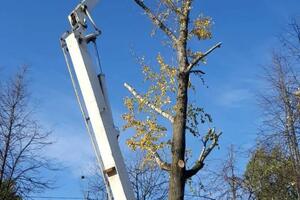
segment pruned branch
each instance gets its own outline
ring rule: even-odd
[[[198,55],[188,66],[186,70],[188,71],[186,72],[190,72],[194,66],[198,64],[200,60],[204,59],[207,56],[217,48],[220,48],[222,44],[220,41],[219,43],[218,43],[212,47],[203,54]]]
[[[168,162],[163,161],[157,152],[153,150],[150,151],[153,156],[154,157],[157,164],[162,170],[169,171],[171,170],[171,164],[167,163]]]
[[[222,133],[217,133],[216,134],[214,129],[210,129],[202,141],[203,142],[203,146],[202,150],[198,159],[195,163],[193,167],[189,170],[187,170],[185,174],[185,178],[187,179],[191,177],[197,173],[197,172],[203,168],[205,159],[218,144],[219,138],[220,137]],[[210,145],[208,145],[209,141],[211,141]]]
[[[138,6],[139,5],[142,8],[154,24],[160,28],[172,41],[175,45],[177,41],[177,40],[176,36],[174,34],[159,18],[146,6],[142,0],[134,0]]]
[[[145,105],[146,105],[153,110],[162,116],[167,119],[172,123],[174,122],[174,117],[168,113],[162,110],[154,105],[150,102],[144,98],[139,94],[135,91],[135,89],[131,87],[131,86],[126,83],[124,83],[124,85],[135,98],[139,101],[145,103]]]

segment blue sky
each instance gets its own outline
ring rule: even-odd
[[[0,9],[1,26],[0,49],[0,78],[5,79],[21,65],[25,64],[30,66],[31,91],[34,101],[38,105],[37,114],[44,126],[53,130],[53,139],[58,142],[47,151],[47,155],[66,165],[64,170],[56,175],[58,188],[43,195],[81,197],[80,184],[80,177],[93,162],[93,153],[75,97],[71,84],[59,42],[60,35],[70,27],[66,17],[79,1],[75,0],[63,1],[59,0],[43,1],[32,0],[24,1],[11,0],[2,2]],[[300,0],[229,0],[225,1],[215,0],[203,0],[197,2],[194,12],[211,16],[214,21],[214,38],[205,45],[198,44],[204,51],[207,44],[212,45],[219,41],[223,41],[223,47],[209,56],[207,66],[201,66],[206,73],[205,77],[208,88],[200,87],[195,99],[206,107],[207,112],[212,114],[215,126],[224,132],[221,142],[221,149],[213,155],[217,158],[220,157],[229,144],[235,144],[246,148],[253,145],[260,119],[259,109],[256,103],[256,93],[262,90],[264,83],[258,77],[261,71],[261,65],[268,63],[271,50],[278,46],[276,36],[281,33],[291,16],[299,15]],[[132,1],[116,0],[102,0],[93,11],[94,18],[103,33],[98,42],[103,69],[106,74],[111,103],[116,125],[121,126],[122,122],[120,116],[125,111],[122,103],[124,97],[129,94],[123,87],[124,81],[128,82],[142,91],[142,75],[133,55],[132,50],[138,55],[146,55],[146,59],[153,63],[157,52],[166,53],[166,49],[161,47],[161,40],[157,37],[150,37],[152,25],[137,6]],[[123,144],[128,135],[121,134],[121,146],[125,157],[130,156],[129,150]],[[197,148],[193,142],[189,141],[193,148]]]

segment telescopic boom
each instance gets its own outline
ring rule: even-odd
[[[90,10],[95,6],[98,0],[85,0],[80,3],[71,13],[68,17],[71,25],[71,30],[65,33],[61,39],[62,48],[65,56],[74,89],[89,133],[95,150],[110,199],[121,200],[134,200],[134,196],[119,145],[117,137],[119,133],[114,124],[105,82],[105,77],[101,70],[98,74],[96,65],[89,52],[88,46],[91,42],[95,44],[96,40],[100,33],[90,14]],[[93,26],[94,30],[91,34],[87,34],[87,22]],[[70,64],[69,59],[72,61]]]

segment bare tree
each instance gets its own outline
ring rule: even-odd
[[[193,75],[201,76],[205,74],[202,70],[197,69],[198,64],[205,63],[205,60],[210,53],[221,46],[221,43],[217,43],[206,51],[202,52],[193,48],[193,43],[198,40],[206,40],[212,37],[211,29],[212,19],[209,17],[201,15],[192,19],[191,11],[197,1],[189,0],[165,0],[153,1],[133,0],[144,12],[155,26],[155,33],[157,29],[166,36],[163,42],[170,47],[172,52],[176,58],[175,64],[168,64],[171,58],[164,58],[162,54],[158,54],[157,59],[159,67],[159,73],[152,69],[142,61],[141,62],[145,76],[145,80],[152,83],[145,94],[139,94],[134,88],[127,84],[124,86],[129,90],[133,97],[129,97],[124,101],[129,111],[123,117],[127,123],[124,128],[135,128],[136,134],[128,141],[128,145],[134,150],[139,149],[147,151],[146,159],[155,160],[158,166],[163,170],[168,171],[170,176],[169,183],[169,200],[179,200],[184,198],[184,194],[186,181],[194,176],[199,171],[203,168],[205,160],[212,151],[218,144],[220,134],[211,127],[205,134],[201,135],[203,145],[197,160],[189,167],[186,162],[186,133],[188,132],[195,136],[199,136],[198,124],[207,122],[211,122],[211,117],[205,112],[203,108],[188,101],[189,93],[190,89],[194,88],[191,82]],[[162,150],[167,148],[170,150],[170,159],[165,160],[159,155]],[[172,128],[167,135],[167,129],[161,122],[161,118],[167,119]]]
[[[263,114],[264,118],[261,135],[262,135],[261,140],[264,144],[264,146],[272,146],[280,144],[283,149],[285,149],[292,159],[293,163],[295,182],[297,186],[298,197],[300,198],[300,159],[299,144],[298,137],[299,139],[300,118],[298,106],[298,100],[294,93],[300,85],[297,74],[294,69],[293,63],[291,58],[281,53],[273,53],[272,62],[269,66],[265,67],[265,79],[269,86],[261,97],[261,103],[264,112]]]
[[[24,67],[11,79],[2,84],[0,88],[0,180],[1,200],[7,200],[9,193],[13,190],[16,195],[22,198],[26,198],[30,193],[39,192],[49,187],[50,181],[45,179],[41,175],[41,169],[50,169],[50,163],[41,154],[42,151],[46,146],[52,144],[49,141],[49,132],[44,132],[37,121],[33,119],[33,112],[29,108],[29,95],[27,91],[27,86],[25,78],[27,71],[25,67]]]
[[[90,175],[82,175],[81,177],[82,185],[81,185],[84,198],[84,199],[91,200],[108,200],[108,195],[106,189],[106,187],[104,183],[103,178],[99,170],[99,166],[100,165],[96,164],[90,168],[89,171]]]
[[[246,186],[243,174],[239,168],[239,157],[244,156],[244,152],[238,151],[234,145],[230,145],[228,149],[226,157],[224,155],[224,159],[218,161],[219,163],[216,168],[210,168],[206,170],[200,175],[195,178],[197,179],[190,183],[190,192],[192,195],[188,194],[189,196],[194,197],[200,199],[204,199],[233,200],[238,200],[251,199],[251,191]]]
[[[283,45],[284,48],[290,56],[296,57],[299,61],[300,59],[300,17],[293,17],[288,25],[288,26],[284,32],[280,37],[280,40]]]
[[[222,192],[221,193],[219,197],[219,199],[229,199],[234,200],[243,199],[242,188],[243,190],[243,179],[238,173],[236,156],[237,152],[232,144],[229,148],[226,160],[224,161],[223,162],[222,169],[219,171],[221,172],[220,177],[221,178],[223,183],[220,188]]]
[[[148,163],[143,163],[142,159],[138,159],[140,160],[132,162],[129,165],[128,170],[132,186],[137,200],[165,200],[167,199],[168,189],[168,180],[167,173],[158,169],[158,167]]]
[[[166,172],[159,170],[158,167],[150,163],[144,163],[142,159],[135,159],[128,164],[128,170],[129,176],[134,193],[137,200],[166,200],[168,192],[168,178]],[[104,184],[103,179],[98,168],[95,170],[93,170],[92,176],[86,177],[87,181],[87,188],[85,192],[84,192],[87,199],[94,200],[100,200],[107,199],[106,189]]]

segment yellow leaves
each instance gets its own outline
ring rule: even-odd
[[[204,40],[213,38],[212,37],[211,29],[212,23],[212,19],[210,17],[206,17],[200,16],[194,22],[194,27],[192,33],[200,40]]]
[[[189,57],[193,59],[195,59],[199,57],[203,56],[203,53],[200,51],[193,52],[189,49],[187,52]],[[200,61],[204,64],[206,64],[206,60],[204,58]]]
[[[157,56],[157,60],[160,66],[160,72],[166,76],[166,77],[171,78],[175,78],[177,74],[177,69],[174,67],[172,67],[165,63],[161,55],[160,54]]]
[[[156,107],[160,108],[165,107],[166,107],[173,102],[171,102],[171,98],[170,96],[174,95],[177,91],[177,68],[169,65],[167,65],[163,58],[159,53],[156,59],[159,66],[159,71],[157,72],[151,69],[149,66],[142,63],[142,71],[145,77],[144,80],[150,82],[151,82],[149,87],[146,93],[143,97],[145,99]],[[138,102],[138,107],[140,112],[145,111],[147,110],[146,105],[145,107],[144,102]],[[172,109],[172,107],[168,106],[171,108],[165,108],[168,110]]]
[[[126,123],[123,127],[123,129],[127,129],[131,128],[135,129],[135,134],[131,138],[127,140],[127,145],[134,151],[138,149],[145,150],[150,153],[152,149],[153,150],[158,150],[163,148],[166,146],[162,139],[165,136],[166,128],[158,124],[157,118],[157,114],[152,111],[145,105],[147,100],[156,106],[160,106],[167,102],[170,102],[170,98],[168,97],[163,101],[161,95],[152,95],[148,92],[147,94],[143,96],[143,99],[136,99],[128,97],[124,99],[124,104],[128,110],[128,112],[122,115],[122,117]],[[150,68],[143,68],[146,73],[150,73]],[[147,119],[138,119],[141,118],[146,118]]]
[[[145,81],[150,80],[154,80],[158,79],[159,75],[151,70],[150,67],[145,65],[145,67],[144,65],[142,71],[145,77]]]
[[[146,74],[150,72],[150,67],[148,66],[143,66],[143,74]]]
[[[165,143],[161,141],[161,138],[165,136],[166,128],[158,124],[156,119],[151,119],[147,118],[145,121],[135,119],[135,116],[131,116],[130,114],[124,114],[123,119],[128,122],[127,123],[124,127],[125,129],[129,128],[133,128],[137,131],[136,132],[131,138],[127,140],[127,144],[131,149],[135,151],[137,148],[151,152],[151,150],[155,150],[156,151],[165,147]]]
[[[134,107],[133,99],[128,97],[126,97],[124,101],[124,105],[126,106],[129,111],[133,111]]]
[[[126,124],[122,127],[125,129],[133,128],[135,132],[132,137],[127,140],[127,144],[134,152],[138,149],[147,152],[146,158],[150,159],[153,155],[152,151],[158,151],[164,148],[169,148],[170,144],[166,141],[170,138],[166,138],[166,127],[159,125],[158,113],[149,107],[149,104],[162,111],[171,115],[175,113],[177,108],[172,101],[176,96],[178,85],[177,79],[178,77],[178,70],[177,68],[166,63],[161,54],[157,54],[156,60],[159,66],[159,71],[155,71],[148,66],[149,65],[142,64],[142,73],[144,74],[146,82],[150,83],[148,88],[144,95],[140,95],[142,98],[128,97],[124,99],[124,104],[129,111],[122,116]],[[188,131],[194,135],[199,137],[198,127],[197,127],[200,122],[207,120],[209,121],[208,116],[201,108],[189,105],[187,115],[187,124],[189,127]],[[195,56],[201,54],[201,52],[196,52]],[[193,87],[189,81],[189,88]]]

